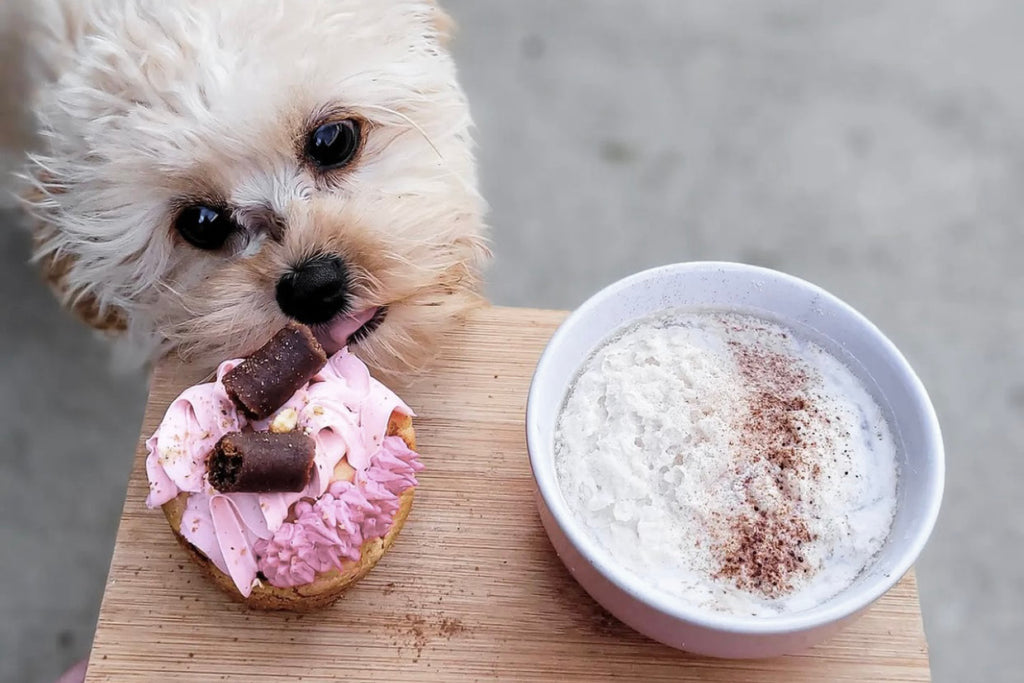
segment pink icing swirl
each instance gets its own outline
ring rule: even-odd
[[[423,468],[416,453],[408,448],[400,437],[385,437],[392,412],[413,416],[412,410],[385,386],[370,377],[367,367],[344,348],[329,359],[326,367],[271,417],[251,424],[235,407],[224,390],[221,378],[241,361],[229,360],[219,366],[215,381],[188,388],[172,403],[159,427],[146,443],[148,453],[146,466],[151,488],[146,503],[154,509],[185,491],[190,494],[179,532],[231,578],[242,595],[249,596],[261,571],[273,586],[293,586],[311,582],[316,573],[339,567],[343,559],[358,560],[362,541],[384,536],[392,524],[401,493],[416,484],[415,473]],[[277,415],[288,409],[297,411],[297,428],[313,437],[316,447],[314,475],[306,489],[297,493],[260,494],[242,493],[225,494],[215,491],[207,481],[205,460],[212,447],[225,433],[243,429],[266,430]],[[356,472],[354,482],[331,481],[336,466],[344,458]]]
[[[417,484],[415,473],[424,467],[400,437],[386,437],[381,448],[371,459],[367,470],[357,474],[356,482],[334,481],[324,495],[313,504],[302,500],[295,507],[296,521],[284,523],[270,540],[260,539],[255,545],[259,568],[273,586],[295,586],[310,583],[316,574],[342,568],[342,559],[359,561],[362,543],[384,536],[392,525],[400,505],[399,496],[407,489]]]

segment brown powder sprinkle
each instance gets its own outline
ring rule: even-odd
[[[441,620],[439,627],[440,634],[447,639],[451,639],[452,637],[463,633],[466,629],[461,620],[456,618],[446,617]]]
[[[752,484],[753,476],[745,478],[746,502],[753,513],[742,512],[728,522],[724,539],[714,548],[721,567],[715,577],[729,579],[737,588],[776,599],[794,589],[793,582],[798,575],[807,574],[810,569],[802,553],[801,545],[813,540],[805,520],[798,511],[801,496],[788,482],[792,479],[812,482],[820,477],[821,467],[813,460],[814,450],[821,444],[808,440],[813,422],[824,418],[809,397],[810,381],[806,372],[787,356],[731,340],[730,345],[741,372],[751,389],[745,418],[739,429],[740,443],[736,444],[741,461],[757,467],[774,489],[770,491],[759,490]]]
[[[792,580],[796,574],[808,572],[805,559],[800,552],[800,544],[813,540],[805,522],[795,514],[776,511],[770,514],[763,509],[759,509],[753,517],[745,514],[733,522],[729,541],[721,548],[723,559],[717,577],[732,579],[738,589],[758,592],[770,598],[780,597],[793,589]]]
[[[408,635],[413,641],[413,646],[416,651],[416,656],[414,662],[418,660],[429,641],[426,626],[425,618],[412,614],[406,614],[406,620],[408,623]]]

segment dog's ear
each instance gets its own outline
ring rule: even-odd
[[[452,18],[440,5],[436,0],[427,0],[427,4],[429,13],[429,22],[433,35],[441,46],[443,48],[447,48],[454,35],[456,28],[455,22]]]
[[[50,195],[61,192],[46,171],[37,169],[31,179],[26,178],[18,195],[29,216],[33,247],[33,260],[51,290],[62,306],[84,323],[111,336],[115,336],[127,330],[127,320],[123,310],[113,306],[103,306],[95,296],[85,291],[74,290],[68,280],[76,259],[71,254],[61,254],[53,249],[52,243],[57,235],[57,230],[45,217],[35,213],[33,208],[43,205]]]

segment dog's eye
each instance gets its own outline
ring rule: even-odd
[[[234,222],[222,211],[206,206],[197,205],[186,208],[177,216],[175,226],[180,235],[188,242],[199,249],[208,250],[214,250],[222,247],[235,228]]]
[[[333,170],[344,166],[351,162],[358,150],[360,139],[360,127],[358,122],[351,119],[322,125],[313,130],[309,136],[306,147],[306,154],[320,170]]]

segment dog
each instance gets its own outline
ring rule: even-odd
[[[329,354],[347,345],[382,378],[393,382],[418,372],[434,357],[443,334],[483,301],[481,273],[490,257],[484,217],[487,208],[478,190],[470,110],[448,48],[453,22],[433,0],[34,0],[33,66],[39,86],[31,102],[39,141],[25,164],[21,197],[32,222],[34,258],[62,303],[82,320],[113,338],[121,360],[142,366],[170,352],[188,362],[209,365],[252,352],[291,319],[310,326]]]

